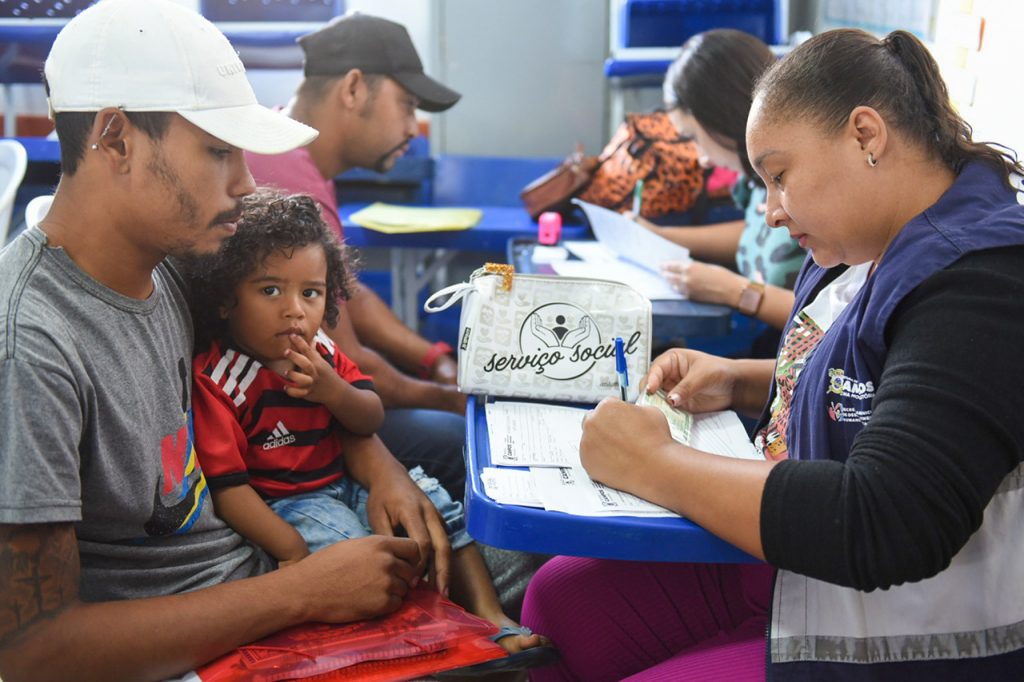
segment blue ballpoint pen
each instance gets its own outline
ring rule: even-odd
[[[615,337],[615,344],[616,374],[617,374],[621,400],[627,401],[627,388],[629,383],[628,376],[628,372],[624,349],[623,339],[620,337]]]

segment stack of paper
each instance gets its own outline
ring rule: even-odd
[[[652,300],[679,299],[684,298],[670,286],[660,273],[660,267],[663,263],[689,260],[689,250],[658,235],[639,224],[615,212],[574,198],[573,203],[580,205],[598,242],[566,242],[564,246],[581,260],[554,262],[553,267],[558,274],[566,276],[591,277],[619,281],[629,284]]]
[[[377,202],[351,215],[350,221],[368,229],[390,234],[400,234],[421,232],[448,231],[469,229],[479,223],[483,213],[478,209],[399,206]]]
[[[627,493],[592,481],[580,463],[579,450],[585,409],[540,403],[502,401],[486,404],[486,411],[492,467],[483,469],[481,476],[487,495],[499,503],[536,507],[584,516],[624,515],[629,516],[679,516],[673,512]],[[732,411],[694,415],[675,409],[660,394],[642,394],[639,403],[656,406],[667,416],[673,439],[709,453],[745,459],[759,459],[737,415]]]

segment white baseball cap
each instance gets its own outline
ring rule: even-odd
[[[51,113],[98,111],[106,107],[117,107],[130,112],[174,112],[210,134],[231,145],[260,154],[277,154],[308,144],[318,135],[318,131],[258,104],[243,65],[227,38],[209,21],[197,13],[167,0],[102,0],[71,19],[56,37],[44,66]]]

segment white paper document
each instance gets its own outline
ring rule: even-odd
[[[623,260],[593,262],[580,260],[565,260],[550,264],[556,273],[562,276],[596,278],[616,281],[628,284],[650,300],[659,300],[684,299],[684,297],[674,290],[662,276]]]
[[[587,409],[540,403],[501,401],[485,405],[492,462],[495,468],[485,468],[481,475],[488,496],[498,502],[542,507],[548,510],[587,516],[625,515],[630,516],[678,516],[673,512],[630,494],[593,481],[582,467],[579,456],[579,444],[582,437],[582,421]],[[650,396],[643,395],[638,403],[656,405],[667,417],[673,438],[698,449],[715,454],[745,459],[759,459],[734,411],[693,415],[673,408],[665,401],[663,393]],[[503,468],[509,466],[530,467],[529,471]]]
[[[531,468],[530,473],[534,479],[537,494],[545,509],[583,516],[616,516],[679,517],[676,513],[632,495],[593,481],[581,466],[556,468]]]
[[[618,255],[606,245],[600,242],[591,240],[576,240],[563,242],[563,246],[571,253],[582,261],[592,263],[596,263],[614,261],[618,259]]]
[[[582,208],[585,214],[596,239],[614,252],[621,258],[658,274],[662,263],[687,260],[690,258],[688,249],[662,237],[647,229],[636,222],[606,208],[576,199],[571,201]]]
[[[689,446],[696,449],[714,454],[742,459],[763,460],[762,456],[758,454],[750,440],[742,423],[736,413],[731,410],[694,415]]]
[[[630,285],[651,300],[668,300],[685,298],[670,286],[661,274],[660,267],[662,263],[689,260],[689,250],[666,239],[615,212],[593,204],[574,199],[584,212],[597,241],[569,241],[563,245],[580,260],[567,260],[551,264],[557,274],[564,276],[589,277],[619,281]]]
[[[670,406],[662,390],[652,394],[641,393],[636,404],[651,405],[659,408],[668,420],[673,439],[702,451],[729,457],[758,460],[762,459],[750,441],[745,428],[734,411],[723,411],[699,414],[692,414]]]
[[[582,418],[587,410],[550,404],[502,401],[485,404],[485,412],[487,421],[492,464],[510,466],[573,466],[579,464],[579,445],[582,435]]]
[[[484,467],[481,471],[481,478],[486,494],[497,502],[505,504],[543,508],[544,506],[537,493],[534,478],[529,470],[493,467]]]

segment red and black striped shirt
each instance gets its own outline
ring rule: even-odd
[[[196,450],[210,488],[249,484],[264,497],[281,497],[314,490],[342,477],[344,469],[338,423],[326,406],[286,394],[284,379],[254,359],[232,348],[223,348],[217,343],[193,359],[193,408]],[[373,390],[372,382],[321,330],[314,340],[318,351],[345,381],[358,388]]]

